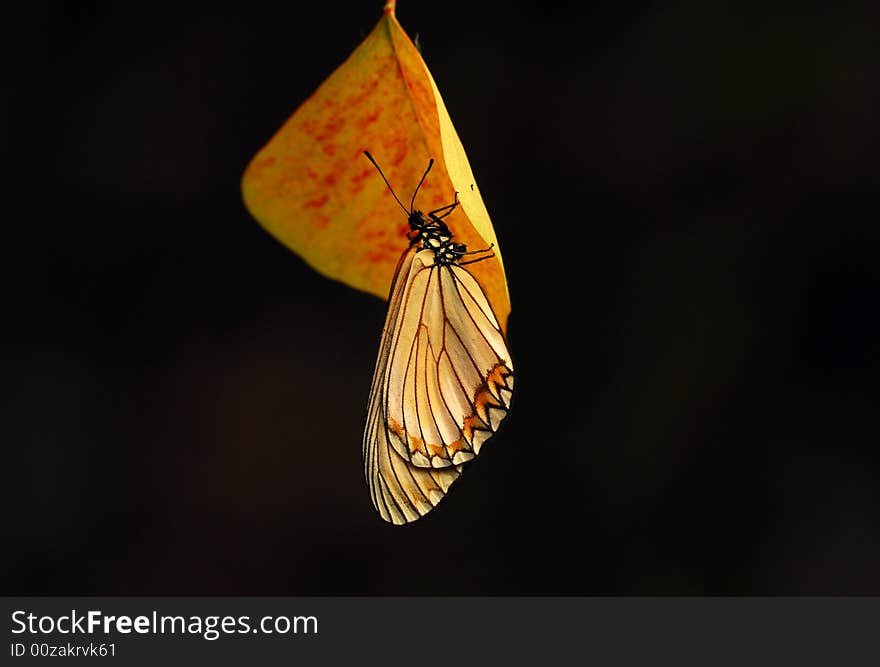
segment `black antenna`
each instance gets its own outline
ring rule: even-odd
[[[370,153],[365,150],[363,154],[367,157],[377,170],[394,198],[407,215],[410,215],[410,211],[406,209],[406,208],[399,199],[382,171]]]
[[[412,212],[414,205],[415,200],[419,190],[426,178],[432,167],[434,163],[434,159],[432,157],[429,161],[427,168],[422,177],[413,195],[411,202],[410,209],[410,213]]]

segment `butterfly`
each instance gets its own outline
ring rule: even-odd
[[[453,203],[427,213],[414,209],[416,197],[435,161],[431,159],[406,209],[371,155],[364,151],[409,219],[408,246],[402,253],[393,278],[385,322],[370,393],[362,448],[366,475],[373,503],[383,520],[399,525],[415,521],[432,510],[444,497],[465,468],[475,458],[509,412],[514,384],[513,366],[505,338],[484,291],[466,266],[493,257],[492,247],[474,251],[457,242],[445,220],[459,205],[457,194]]]

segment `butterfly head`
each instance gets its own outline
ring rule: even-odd
[[[449,242],[452,238],[452,234],[445,222],[435,216],[427,215],[417,209],[410,214],[408,220],[410,229],[407,235],[411,246],[420,243],[426,248],[437,250]]]

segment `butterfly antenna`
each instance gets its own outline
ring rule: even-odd
[[[412,198],[410,208],[410,212],[412,212],[414,205],[415,200],[420,188],[424,182],[434,163],[434,159],[432,157],[429,161],[427,168],[417,186]]]
[[[363,154],[367,157],[377,170],[391,193],[394,198],[407,215],[410,215],[410,211],[405,207],[397,196],[389,182],[375,160],[369,152],[365,150]]]

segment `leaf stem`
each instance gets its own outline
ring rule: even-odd
[[[383,14],[387,14],[393,17],[395,16],[396,0],[386,0],[383,10]]]

